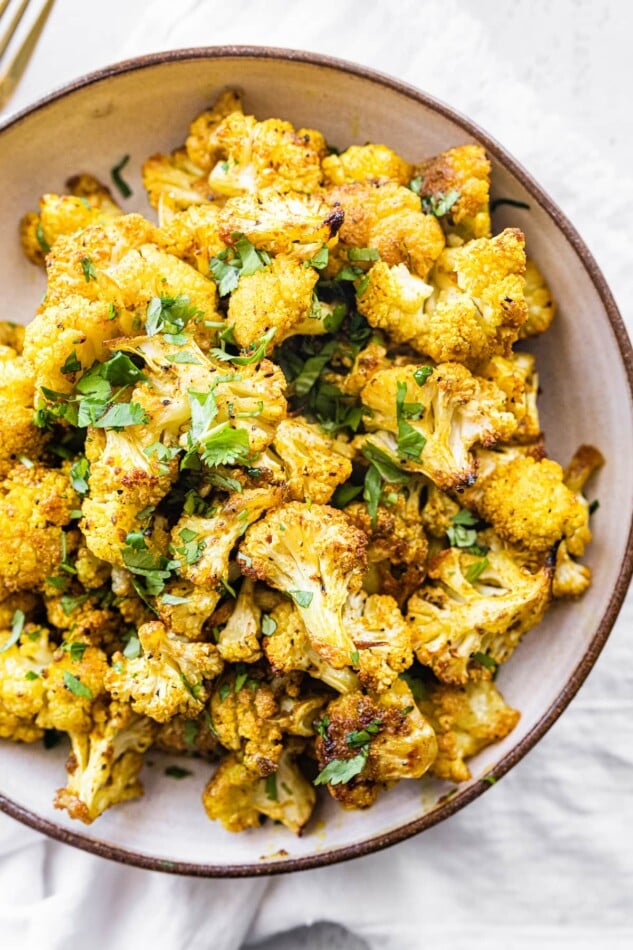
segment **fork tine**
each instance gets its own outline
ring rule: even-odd
[[[46,0],[44,5],[21,46],[8,66],[0,75],[0,110],[4,107],[11,97],[29,62],[30,58],[43,30],[55,0]]]
[[[30,0],[22,0],[21,4],[14,15],[5,33],[0,41],[0,57],[4,54],[15,32],[21,21]]]

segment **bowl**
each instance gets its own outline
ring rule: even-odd
[[[182,144],[190,120],[226,86],[242,89],[247,109],[260,117],[281,116],[296,124],[320,129],[339,147],[368,141],[385,142],[412,162],[470,140],[484,144],[493,163],[493,194],[528,203],[529,209],[504,206],[493,217],[494,231],[513,223],[524,230],[530,255],[539,263],[560,306],[550,332],[533,342],[542,381],[541,415],[550,454],[564,463],[581,442],[596,443],[608,460],[592,487],[601,504],[587,561],[593,572],[593,586],[580,602],[557,604],[500,671],[499,683],[506,700],[523,714],[518,727],[504,740],[471,760],[472,779],[452,793],[440,782],[401,782],[366,812],[343,812],[331,799],[323,803],[304,836],[298,838],[276,825],[234,836],[206,818],[199,799],[210,766],[198,761],[190,766],[195,775],[178,782],[164,778],[164,761],[156,755],[144,770],[145,798],[109,811],[87,830],[52,808],[53,791],[64,783],[65,748],[47,750],[39,745],[1,744],[0,807],[12,816],[53,837],[105,857],[147,868],[201,876],[242,876],[268,874],[324,865],[372,852],[412,836],[446,819],[488,789],[488,773],[500,778],[524,756],[554,723],[587,677],[615,621],[633,569],[629,475],[633,468],[633,352],[618,311],[600,270],[574,228],[527,172],[481,129],[434,99],[393,79],[359,66],[317,55],[269,48],[224,47],[167,52],[127,61],[82,78],[11,119],[0,129],[0,218],[6,223],[0,259],[0,285],[10,306],[3,317],[29,322],[45,289],[43,275],[22,257],[17,236],[17,222],[45,191],[61,190],[68,175],[86,170],[107,181],[110,169],[127,153],[131,156],[125,172],[135,192],[124,208],[149,213],[138,173],[144,157]]]

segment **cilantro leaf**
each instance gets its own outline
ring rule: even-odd
[[[389,483],[402,484],[408,483],[410,479],[410,475],[397,466],[387,453],[368,441],[362,448],[362,452],[366,459],[374,464],[383,479]]]
[[[461,197],[460,192],[454,189],[450,189],[446,194],[439,192],[434,195],[422,196],[422,209],[427,214],[431,214],[438,218],[447,214]]]
[[[5,652],[11,648],[19,639],[24,628],[25,620],[25,615],[23,611],[19,609],[14,612],[12,620],[12,626],[10,635],[6,642],[0,648],[0,654]]]
[[[89,592],[78,596],[63,595],[60,599],[60,604],[65,615],[68,616],[79,606],[86,602],[90,596]]]
[[[239,278],[239,265],[237,261],[228,259],[228,248],[209,260],[209,270],[217,285],[219,297],[223,297],[228,295],[238,286]]]
[[[83,456],[72,464],[70,471],[70,479],[73,489],[80,494],[86,494],[89,489],[88,480],[90,473],[90,465],[85,456]]]
[[[265,791],[268,799],[277,803],[278,799],[277,778],[277,772],[272,772],[267,776],[265,784]]]
[[[261,624],[262,634],[265,636],[270,636],[274,634],[277,628],[277,623],[269,614],[263,613],[261,619]]]
[[[357,755],[351,758],[342,760],[336,759],[331,760],[319,774],[314,781],[315,786],[327,784],[335,785],[346,784],[354,777],[362,772],[366,764],[369,753],[369,744],[362,747]]]
[[[358,248],[352,247],[348,249],[348,260],[354,262],[374,262],[380,260],[380,255],[377,249],[373,248]]]
[[[494,676],[497,672],[499,664],[491,657],[487,654],[482,652],[476,652],[472,654],[472,658],[481,665],[490,671]]]
[[[327,266],[329,259],[329,248],[324,244],[320,249],[314,256],[314,257],[304,262],[305,267],[311,266],[318,270],[322,270]]]
[[[414,373],[413,376],[416,382],[420,387],[424,385],[434,370],[434,368],[428,365],[424,365],[417,368]]]
[[[465,578],[470,583],[476,582],[490,564],[487,558],[482,559],[472,563],[465,572]]]
[[[76,696],[90,700],[93,700],[93,694],[89,687],[82,683],[81,680],[68,671],[64,671],[63,678],[63,682],[65,687]]]
[[[111,177],[114,184],[124,199],[129,198],[133,193],[131,188],[127,182],[122,177],[121,173],[129,161],[130,155],[126,153],[117,164],[113,166],[110,172]]]
[[[250,459],[250,444],[247,430],[242,428],[232,428],[227,421],[214,428],[201,440],[202,458],[205,463],[210,466],[243,464]]]
[[[375,719],[364,727],[358,730],[355,730],[347,734],[346,741],[350,748],[356,748],[364,746],[367,743],[379,732],[383,724],[381,719]]]
[[[63,644],[62,649],[69,653],[71,660],[75,662],[81,662],[81,661],[88,646],[86,643],[74,641],[76,642],[72,642]]]
[[[408,417],[414,419],[420,418],[424,411],[424,407],[419,403],[406,403],[407,383],[403,381],[397,382],[396,412],[398,427],[398,452],[403,458],[419,459],[426,443],[426,438],[407,421]]]
[[[297,590],[288,591],[288,593],[299,607],[305,608],[309,607],[313,599],[313,592]]]
[[[164,773],[166,776],[174,778],[179,780],[187,777],[193,774],[190,770],[175,765],[165,767]]]
[[[41,220],[38,220],[36,228],[36,238],[40,248],[44,254],[48,254],[51,249],[50,245],[46,238],[42,225]]]
[[[183,331],[191,319],[201,313],[191,302],[190,297],[184,293],[175,297],[164,295],[152,298],[148,304],[146,313],[145,330],[149,337],[160,332],[170,334],[178,334]]]
[[[141,653],[141,646],[140,641],[136,633],[132,632],[129,637],[123,650],[123,654],[126,658],[131,660],[139,657]]]
[[[251,344],[243,351],[242,355],[234,355],[229,353],[225,350],[218,348],[213,348],[210,353],[213,357],[222,361],[229,361],[236,365],[250,365],[260,361],[265,356],[268,345],[273,338],[276,332],[277,327],[272,327],[263,334],[261,338]]]
[[[85,281],[88,283],[92,280],[96,280],[97,276],[93,261],[88,255],[87,257],[82,258],[80,262]]]
[[[80,372],[82,368],[82,363],[78,360],[75,349],[73,349],[70,355],[69,355],[60,369],[60,372],[65,375]]]
[[[132,402],[128,403],[118,403],[110,405],[105,414],[98,419],[94,420],[92,424],[98,428],[125,428],[123,427],[145,424],[150,421],[147,413],[140,404]]]
[[[270,257],[266,252],[257,250],[247,237],[243,234],[239,234],[233,246],[239,258],[240,264],[240,276],[250,276],[270,264]]]

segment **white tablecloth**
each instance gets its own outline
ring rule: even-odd
[[[316,921],[337,921],[373,948],[434,947],[451,950],[475,946],[503,950],[606,947],[612,950],[633,946],[633,603],[630,596],[601,659],[579,696],[537,748],[493,790],[442,825],[388,851],[346,865],[263,881],[197,881],[121,867],[48,840],[0,815],[0,947],[4,950],[55,950],[81,946],[94,950],[136,950],[140,945],[161,950],[231,950]],[[594,251],[632,328],[630,209],[633,205],[633,144],[631,7],[616,0],[521,0],[512,4],[498,0],[445,0],[353,3],[348,0],[234,0],[222,3],[211,0],[111,0],[107,3],[57,0],[55,12],[12,107],[20,107],[74,75],[130,54],[180,46],[248,43],[309,49],[351,59],[391,73],[449,102],[485,127],[516,155],[564,208]],[[285,948],[324,946],[317,929],[282,942]]]

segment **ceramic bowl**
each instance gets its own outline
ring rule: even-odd
[[[471,122],[417,90],[369,70],[316,55],[269,49],[228,47],[163,53],[122,63],[79,80],[12,119],[0,131],[0,219],[3,223],[0,281],[5,301],[3,317],[29,322],[45,289],[42,273],[21,257],[16,223],[44,192],[61,190],[68,175],[86,170],[107,181],[110,170],[125,153],[132,156],[125,172],[135,190],[125,209],[148,212],[138,173],[142,160],[153,152],[170,150],[184,141],[189,121],[227,85],[243,90],[247,110],[261,117],[282,116],[296,124],[320,129],[339,147],[370,141],[387,143],[412,162],[466,141],[483,143],[493,163],[493,194],[527,202],[530,210],[505,207],[493,216],[495,231],[510,223],[525,230],[529,252],[542,267],[560,307],[551,331],[534,343],[542,380],[541,414],[550,454],[564,463],[581,442],[596,443],[608,460],[591,488],[601,504],[587,561],[593,570],[593,585],[582,601],[556,605],[500,671],[499,684],[508,702],[521,711],[520,725],[503,741],[472,760],[473,778],[446,799],[447,785],[403,781],[366,812],[347,813],[327,799],[301,839],[270,823],[258,830],[234,836],[206,818],[199,799],[210,766],[193,762],[194,775],[179,783],[164,777],[164,761],[153,755],[154,766],[144,768],[145,798],[109,811],[87,829],[51,807],[54,790],[64,783],[64,747],[47,751],[40,745],[0,744],[0,807],[45,834],[101,855],[144,867],[205,876],[235,876],[265,874],[318,866],[369,853],[425,830],[469,803],[489,787],[482,777],[493,771],[498,779],[531,750],[569,703],[598,657],[621,605],[632,570],[630,473],[633,469],[633,426],[631,403],[633,352],[612,297],[597,266],[578,234],[534,180],[495,142]]]

